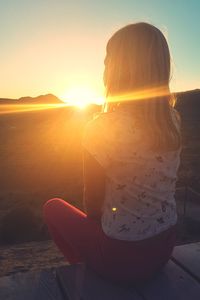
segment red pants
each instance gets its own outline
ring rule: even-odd
[[[78,209],[61,199],[55,198],[46,202],[44,206],[44,219],[48,226],[49,231],[54,241],[67,260],[71,263],[85,262],[91,268],[101,275],[115,281],[122,282],[142,281],[150,278],[162,268],[169,259],[175,244],[176,236],[176,225],[156,236],[140,241],[124,241],[110,238],[102,231],[101,224],[90,218],[84,213]]]

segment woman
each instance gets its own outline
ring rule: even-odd
[[[84,160],[84,201],[86,209],[86,214],[61,199],[51,199],[44,205],[44,215],[50,232],[55,242],[70,263],[75,263],[83,261],[100,274],[114,281],[123,282],[143,281],[149,279],[161,269],[169,259],[175,244],[177,215],[174,196],[177,170],[179,165],[181,144],[179,116],[173,107],[174,100],[170,93],[169,85],[170,75],[170,58],[169,49],[165,38],[159,29],[147,23],[138,23],[128,25],[115,33],[108,42],[105,63],[104,81],[106,90],[107,101],[103,112],[87,124],[83,138]]]

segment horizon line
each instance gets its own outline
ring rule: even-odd
[[[51,96],[55,97],[61,101],[65,103],[67,103],[67,101],[62,100],[62,97],[56,96],[56,95],[52,93],[48,93],[46,94],[42,94],[35,96],[25,95],[27,96],[22,96],[18,98],[2,97],[1,95],[0,100],[17,101],[21,99],[22,98],[30,98],[34,99],[42,96]],[[200,91],[200,87],[198,88],[191,89],[187,90],[173,91],[172,90],[171,94],[183,93],[187,92]],[[95,102],[94,104],[96,104]],[[97,105],[99,105],[98,103]]]

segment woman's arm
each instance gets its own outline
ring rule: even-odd
[[[105,191],[105,174],[104,170],[101,166],[89,153],[89,152],[84,149],[83,156],[83,171],[84,193],[84,207],[88,216],[95,219],[100,220],[102,212],[102,207],[104,199]]]

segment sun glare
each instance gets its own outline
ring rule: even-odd
[[[70,89],[62,96],[64,102],[65,102],[69,105],[79,107],[77,108],[83,109],[89,105],[90,104],[97,104],[102,105],[104,101],[103,98],[104,97],[99,96],[94,90],[84,86],[78,86]]]

